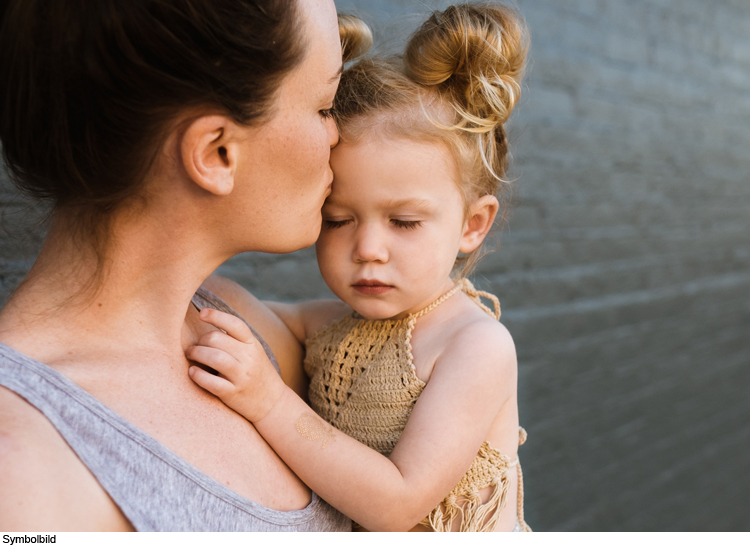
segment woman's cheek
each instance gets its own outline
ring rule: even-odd
[[[330,157],[331,149],[329,136],[324,123],[319,130],[315,145],[316,151],[316,158],[320,165],[320,169],[322,173],[327,173],[330,168]]]

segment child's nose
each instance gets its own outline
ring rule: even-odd
[[[333,118],[326,119],[326,125],[330,147],[333,148],[338,144],[339,140],[339,133],[337,125]]]
[[[362,225],[356,235],[353,256],[355,262],[380,262],[384,263],[388,261],[389,255],[383,236],[379,234],[377,227],[370,225]]]

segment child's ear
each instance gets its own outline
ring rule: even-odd
[[[499,203],[496,197],[491,195],[486,195],[473,202],[470,206],[459,249],[463,253],[469,253],[477,249],[481,244],[490,230],[493,224],[499,208]]]
[[[191,180],[200,187],[213,194],[222,196],[230,194],[233,190],[239,152],[238,137],[239,128],[231,119],[218,115],[211,115],[197,118],[188,125],[180,140],[180,150],[184,167]]]

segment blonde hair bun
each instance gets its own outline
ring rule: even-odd
[[[412,80],[425,87],[435,87],[444,99],[450,103],[462,118],[461,128],[476,133],[490,132],[507,121],[521,94],[521,85],[528,48],[528,32],[525,23],[514,10],[501,4],[467,4],[451,6],[442,12],[435,12],[412,36],[407,46],[404,57],[406,72]]]
[[[339,32],[341,40],[343,62],[347,62],[353,60],[367,52],[371,47],[373,43],[373,37],[369,26],[356,16],[345,14],[339,14],[338,18]]]

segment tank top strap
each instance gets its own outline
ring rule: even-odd
[[[249,322],[230,306],[220,297],[202,286],[198,288],[191,300],[191,304],[196,308],[199,313],[203,308],[215,309],[230,314],[242,320],[248,326],[255,338],[259,341],[271,363],[278,373],[281,375],[280,368],[277,359],[270,346]]]

